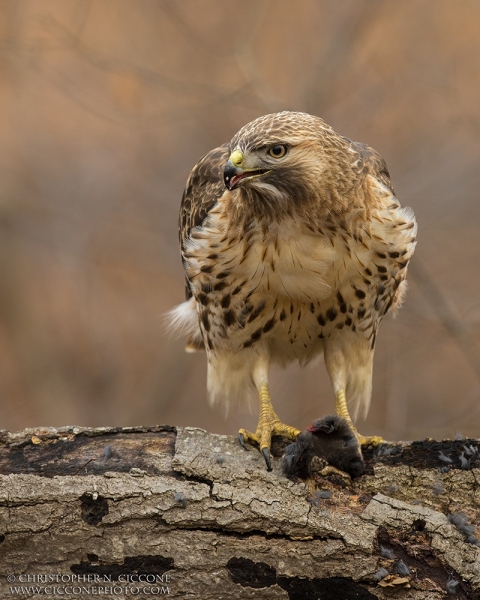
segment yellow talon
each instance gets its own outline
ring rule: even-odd
[[[267,470],[272,471],[270,456],[270,450],[272,435],[284,436],[294,441],[299,434],[300,430],[282,423],[273,408],[269,394],[268,387],[265,383],[259,388],[260,410],[259,420],[256,432],[252,433],[240,428],[238,436],[241,444],[246,450],[245,442],[258,446],[266,461]]]
[[[362,446],[377,446],[385,442],[385,440],[380,436],[364,436],[360,434],[355,430],[354,430],[359,443]]]
[[[352,421],[348,410],[345,391],[343,390],[339,390],[336,395],[336,414],[344,418],[347,422],[357,438],[358,441],[361,446],[368,446],[370,445],[377,446],[385,441],[381,436],[364,436],[359,433]]]

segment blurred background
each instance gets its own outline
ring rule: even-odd
[[[360,432],[400,439],[480,434],[480,3],[475,0],[436,0],[434,4],[420,0],[242,0],[94,0],[3,0],[0,11],[0,428],[18,430],[28,426],[169,424],[199,426],[215,432],[234,434],[239,427],[255,428],[257,416],[240,407],[225,419],[206,402],[206,355],[184,353],[184,342],[167,337],[162,314],[184,300],[184,281],[177,239],[177,214],[185,180],[196,161],[210,149],[228,140],[245,123],[265,113],[288,109],[317,114],[348,138],[369,143],[385,157],[400,203],[414,208],[419,224],[418,248],[412,264],[408,297],[397,318],[384,320],[377,343],[372,406],[366,423],[359,423]],[[275,407],[284,421],[301,428],[335,407],[323,363],[312,368],[273,369],[271,386]]]

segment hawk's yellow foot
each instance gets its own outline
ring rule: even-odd
[[[248,451],[245,442],[258,446],[265,459],[268,472],[272,470],[270,454],[270,448],[272,435],[283,436],[293,440],[299,435],[300,430],[282,423],[273,408],[268,391],[268,386],[264,384],[259,388],[260,410],[259,420],[256,432],[252,433],[242,429],[239,430],[238,437],[241,445]]]
[[[370,446],[368,445],[376,446],[384,442],[384,439],[380,436],[364,436],[359,433],[352,421],[348,411],[345,390],[339,390],[336,395],[336,414],[344,418],[347,422],[354,433],[358,441],[361,446]]]

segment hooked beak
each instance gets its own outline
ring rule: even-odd
[[[239,150],[235,150],[230,156],[224,168],[224,178],[225,186],[231,191],[237,188],[242,182],[264,174],[270,171],[267,169],[254,169],[242,168],[243,166],[244,158],[242,154]]]

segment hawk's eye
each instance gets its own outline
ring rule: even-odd
[[[287,146],[278,144],[273,146],[268,150],[268,154],[273,157],[276,158],[280,158],[284,156],[286,154],[287,150]]]

